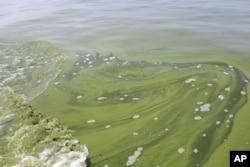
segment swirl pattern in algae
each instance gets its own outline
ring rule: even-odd
[[[94,56],[84,52],[76,54],[78,61],[68,70],[60,75],[53,86],[48,89],[43,95],[34,101],[36,107],[43,112],[57,117],[75,130],[75,134],[81,142],[86,143],[90,152],[91,166],[175,166],[203,166],[219,145],[226,141],[232,129],[234,117],[240,109],[247,101],[247,86],[249,81],[245,75],[238,69],[225,63],[220,62],[174,63],[161,62],[153,63],[141,61],[125,61],[113,56],[102,57],[98,53]]]

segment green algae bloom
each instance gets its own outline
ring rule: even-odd
[[[128,61],[120,59],[111,54],[110,56],[102,56],[97,53],[93,54],[82,52],[76,54],[77,61],[57,77],[54,84],[43,94],[32,102],[39,111],[56,117],[66,123],[71,128],[75,130],[75,134],[79,140],[87,144],[90,151],[91,166],[127,166],[131,165],[138,166],[203,166],[215,150],[226,141],[232,130],[235,115],[247,103],[247,88],[249,80],[244,73],[235,67],[222,62],[171,63],[165,62]],[[137,148],[144,148],[140,153],[136,152]],[[56,98],[57,103],[53,102]]]

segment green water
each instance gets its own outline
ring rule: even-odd
[[[226,142],[232,130],[234,123],[234,118],[247,101],[247,87],[249,80],[239,69],[225,63],[217,62],[177,63],[160,62],[152,63],[144,61],[126,61],[110,55],[105,57],[98,54],[92,55],[88,53],[81,52],[76,54],[76,62],[69,64],[67,69],[58,76],[45,93],[33,101],[34,106],[40,111],[48,115],[55,116],[69,126],[80,141],[86,143],[90,151],[91,166],[125,166],[128,159],[138,147],[143,147],[143,151],[134,166],[203,166],[208,160],[213,152],[222,144]],[[184,149],[183,153],[178,152],[178,149]]]
[[[249,150],[250,134],[249,110],[250,106],[249,102],[250,54],[249,50],[250,42],[250,4],[248,0],[231,1],[223,0],[197,0],[181,1],[166,0],[144,1],[131,0],[119,1],[105,0],[101,1],[55,0],[0,1],[0,110],[0,144],[2,152],[0,154],[0,166],[23,165],[34,162],[33,166],[50,166],[65,163],[74,165],[72,152],[51,154],[56,149],[50,148],[51,144],[43,146],[30,136],[37,136],[42,141],[52,134],[41,130],[47,127],[43,119],[56,120],[56,126],[61,130],[68,126],[81,145],[85,144],[89,150],[87,166],[124,166],[132,163],[136,166],[193,166],[198,165],[207,167],[220,166],[229,166],[229,150]],[[1,141],[6,141],[6,135],[12,137],[15,131],[8,131],[22,120],[27,123],[20,124],[20,130],[31,130],[24,138],[23,154],[10,153],[5,151],[14,150],[15,144],[10,149]],[[26,107],[37,114],[27,114],[33,119],[17,119],[11,123],[13,116],[25,115]],[[82,160],[86,160],[87,152],[83,147],[77,154],[80,166],[86,166]],[[27,144],[26,138],[36,148],[41,147],[34,153]],[[4,91],[14,91],[13,99],[6,97]],[[13,108],[5,107],[2,99],[6,99]],[[23,99],[16,107],[16,99]],[[16,139],[21,137],[18,129]],[[42,115],[41,119],[36,119],[36,115]],[[10,160],[14,154],[15,162]],[[29,41],[50,41],[48,42],[33,42]],[[62,140],[59,145],[63,145],[65,141]]]

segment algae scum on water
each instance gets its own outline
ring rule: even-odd
[[[60,68],[64,58],[61,52],[48,42],[32,42],[27,44],[17,45],[1,45],[0,48],[0,129],[0,166],[7,167],[13,166],[18,167],[31,167],[35,166],[40,167],[50,167],[69,166],[73,167],[86,166],[85,162],[89,151],[85,145],[81,145],[79,141],[72,136],[72,132],[68,128],[55,118],[50,118],[36,112],[32,106],[26,103],[41,93],[46,89],[49,82],[60,72]]]
[[[91,166],[131,166],[159,166],[163,167],[170,166],[202,166],[219,146],[226,140],[232,129],[235,115],[247,101],[247,87],[249,81],[243,73],[235,67],[221,62],[177,63],[158,62],[154,63],[142,61],[126,61],[118,58],[111,54],[107,56],[102,56],[98,53],[94,54],[80,52],[76,54],[77,61],[68,70],[60,74],[46,92],[34,101],[34,105],[42,112],[57,117],[75,130],[75,134],[79,140],[87,144],[90,154]]]
[[[76,53],[76,61],[73,65],[65,63],[64,71],[59,74],[64,58],[59,50],[47,42],[32,42],[27,44],[17,45],[0,45],[0,160],[0,166],[39,166],[70,167],[86,166],[90,167],[135,166],[141,167],[148,166],[158,167],[175,166],[203,166],[212,154],[228,137],[232,130],[235,116],[247,101],[249,79],[237,68],[221,62],[175,63],[160,62],[152,63],[144,61],[128,61],[117,58],[112,54],[105,56],[83,52]],[[47,88],[48,83],[53,80],[52,84]],[[77,137],[73,137],[72,133]],[[81,143],[85,143],[87,147]]]

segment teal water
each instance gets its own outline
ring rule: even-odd
[[[248,91],[250,54],[249,48],[250,42],[250,4],[249,0],[229,1],[182,0],[177,2],[172,0],[140,1],[133,0],[116,2],[109,0],[100,1],[60,0],[38,0],[34,1],[28,0],[21,1],[13,0],[0,3],[0,81],[1,99],[6,99],[6,91],[14,92],[14,98],[7,98],[7,103],[1,103],[0,136],[0,147],[5,149],[0,154],[0,164],[10,166],[19,163],[23,165],[30,163],[31,158],[27,158],[22,162],[22,156],[17,157],[14,162],[9,159],[13,153],[3,153],[7,150],[5,138],[11,125],[14,108],[13,101],[21,98],[22,103],[16,103],[25,111],[26,105],[30,105],[45,117],[52,117],[62,121],[63,125],[57,122],[56,126],[68,126],[81,144],[86,144],[90,152],[89,157],[91,162],[88,166],[116,166],[120,164],[126,165],[127,160],[135,151],[139,152],[141,161],[136,161],[135,166],[144,166],[148,164],[155,166],[182,166],[203,165],[227,165],[227,158],[221,158],[227,156],[230,149],[249,149],[250,136],[246,134],[249,124],[244,118],[250,117],[246,112],[250,108]],[[36,165],[47,165],[56,164],[55,158],[63,160],[67,155],[58,153],[53,159],[50,151],[57,147],[46,146],[37,144],[36,150],[31,155]],[[206,141],[211,144],[205,148],[207,154],[198,147],[203,143],[199,136],[205,134],[205,128],[212,134]],[[183,113],[184,108],[193,112],[206,107],[215,112],[207,115],[203,113],[196,115]],[[57,53],[63,54],[67,58],[63,61],[51,58]],[[48,147],[46,155],[42,162],[37,159],[42,151]],[[46,42],[30,47],[30,41],[49,41],[52,45]],[[35,121],[36,127],[44,128],[44,121]],[[184,142],[183,136],[186,132],[194,135]],[[219,124],[229,127],[211,130]],[[158,105],[158,115],[150,113]],[[95,54],[104,58],[100,62],[96,61]],[[176,114],[163,112],[167,110],[176,110]],[[200,121],[204,128],[200,128],[194,121]],[[86,148],[76,148],[81,151],[86,155]],[[132,121],[134,116],[140,118],[136,123]],[[168,127],[171,135],[163,133]],[[163,150],[156,152],[163,147],[168,147],[168,151]],[[184,155],[180,161],[176,162],[180,155]],[[156,124],[149,121],[160,119]],[[164,140],[168,143],[154,144]],[[169,161],[164,160],[165,155],[169,157]],[[171,132],[171,128],[176,128],[175,133]],[[176,115],[184,115],[181,120]],[[22,155],[30,151],[28,147]],[[71,163],[72,159],[68,159],[67,165]],[[204,93],[208,93],[207,98],[203,97]],[[198,152],[197,157],[190,155]],[[48,131],[37,131],[43,134]],[[197,93],[191,91],[197,88]],[[139,138],[134,140],[130,136]],[[76,157],[84,156],[80,153]],[[18,143],[13,142],[11,147]],[[214,92],[210,90],[213,85]],[[155,154],[161,155],[156,158]],[[184,82],[189,80],[190,84]],[[108,130],[104,132],[103,127]],[[109,149],[109,153],[104,152]],[[184,106],[179,108],[175,106]]]

